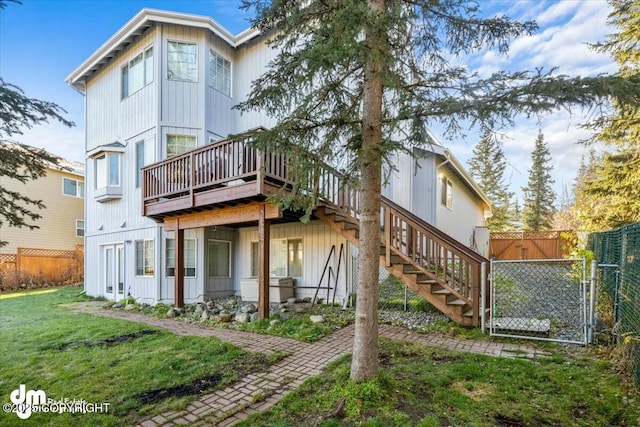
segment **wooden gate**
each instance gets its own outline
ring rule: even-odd
[[[494,232],[490,233],[490,255],[491,259],[502,260],[514,260],[557,259],[565,258],[568,254],[569,250],[569,242],[575,235],[575,231],[561,230],[545,231],[529,232],[525,231],[511,232]]]

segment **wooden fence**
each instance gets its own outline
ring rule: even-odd
[[[44,249],[32,248],[17,248],[16,254],[0,254],[0,277],[3,283],[28,280],[61,282],[82,280],[84,275],[84,245],[77,245],[75,250]]]
[[[548,231],[526,232],[522,231],[514,232],[494,232],[490,233],[490,255],[491,259],[504,260],[543,259],[560,259],[566,257],[569,251],[569,242],[575,237],[575,232],[566,230],[557,230],[553,231]]]

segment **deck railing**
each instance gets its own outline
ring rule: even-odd
[[[223,141],[201,147],[195,150],[162,161],[143,168],[143,202],[153,201],[163,198],[169,198],[209,189],[220,188],[253,181],[261,179],[279,184],[288,183],[286,163],[286,156],[281,154],[265,153],[250,145],[248,138],[243,140]]]
[[[288,169],[289,158],[285,155],[260,151],[251,145],[249,139],[230,141],[221,141],[143,168],[143,202],[190,194],[209,189],[223,188],[246,182],[268,182],[281,186],[294,188]],[[383,197],[381,203],[381,242],[385,245],[387,265],[391,265],[391,255],[397,255],[428,276],[434,278],[459,298],[473,306],[474,322],[479,310],[481,275],[481,264],[487,260],[469,248],[390,200]],[[307,177],[308,188],[299,189],[315,195],[322,204],[329,206],[357,222],[360,214],[358,189],[339,172],[319,160]]]

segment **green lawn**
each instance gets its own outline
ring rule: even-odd
[[[596,348],[586,351],[568,351],[562,346],[544,346],[554,355],[547,359],[533,361],[496,358],[434,349],[413,343],[381,340],[379,380],[356,384],[349,380],[349,356],[331,364],[321,376],[312,378],[270,410],[250,417],[242,426],[421,426],[425,427],[454,426],[640,426],[640,406],[637,392],[623,386],[609,351]],[[109,403],[109,413],[79,414],[33,414],[25,421],[12,414],[0,412],[0,426],[110,426],[130,425],[163,411],[183,408],[199,393],[225,387],[253,370],[265,370],[270,361],[267,357],[248,353],[210,338],[182,337],[144,325],[74,312],[59,305],[85,299],[78,287],[0,295],[0,403],[10,403],[10,392],[25,384],[27,390],[43,390],[52,399],[81,399],[91,403]],[[290,337],[306,330],[298,339],[313,341],[328,332],[313,329],[295,316],[269,332]],[[327,313],[328,326],[345,322],[343,315],[333,318]],[[268,322],[256,322],[256,331],[267,328]],[[201,390],[184,390],[184,386],[202,385]]]
[[[81,288],[61,288],[54,291],[50,290],[0,296],[0,400],[2,404],[10,403],[10,393],[24,383],[27,390],[43,390],[50,399],[84,400],[91,403],[109,402],[109,413],[79,414],[33,414],[26,420],[20,420],[15,414],[0,412],[0,426],[53,426],[70,425],[113,426],[128,425],[165,410],[184,407],[195,397],[199,390],[180,390],[181,386],[193,384],[195,379],[201,378],[204,389],[210,391],[227,386],[252,371],[265,369],[270,361],[264,356],[247,353],[233,346],[211,338],[184,337],[131,322],[103,318],[68,310],[58,305],[85,299],[79,295]],[[182,397],[166,397],[175,394]]]
[[[322,376],[312,378],[270,410],[250,417],[239,425],[244,427],[263,426],[369,426],[392,427],[418,426],[427,427],[453,426],[476,427],[503,426],[569,426],[640,426],[640,409],[637,393],[622,388],[619,378],[609,362],[581,356],[577,358],[556,354],[548,360],[534,362],[447,351],[407,342],[383,340],[381,344],[381,367],[379,380],[356,384],[349,380],[350,357],[345,357],[328,367]]]

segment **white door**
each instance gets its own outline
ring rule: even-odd
[[[104,249],[105,281],[105,296],[116,301],[123,299],[125,295],[124,276],[124,246],[120,244],[105,246]]]

